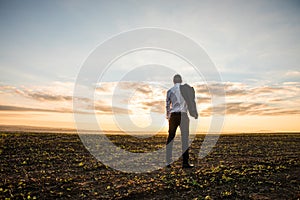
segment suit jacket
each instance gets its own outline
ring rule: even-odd
[[[196,119],[198,118],[198,114],[195,99],[195,92],[194,88],[188,85],[189,84],[185,84],[180,86],[180,90],[181,94],[186,102],[188,107],[189,114]]]

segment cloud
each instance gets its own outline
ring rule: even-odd
[[[102,83],[98,83],[95,90],[97,90],[95,91],[103,95],[104,94],[112,94],[117,84],[117,82],[100,82]]]
[[[114,105],[114,111],[118,113],[125,114],[147,113],[151,111],[151,112],[162,113],[165,111],[164,100],[165,102],[165,97],[164,90],[161,85],[149,82],[124,81],[117,83],[113,84],[114,83],[101,83],[102,86],[105,86],[105,90],[101,88],[99,89],[97,94],[100,96],[106,94],[108,94],[107,91],[112,91],[110,92],[114,94],[113,98],[119,98],[114,102],[119,102],[119,105]],[[102,103],[99,109],[105,112],[111,112],[111,108],[105,108]],[[116,90],[109,89],[109,86],[114,88]],[[124,107],[129,108],[124,110]]]
[[[274,84],[258,86],[247,85],[239,82],[226,82],[224,83],[191,83],[195,89],[196,93],[196,99],[201,116],[208,116],[212,114],[212,107],[211,103],[212,97],[211,92],[218,96],[222,95],[224,89],[226,94],[225,98],[226,114],[243,116],[248,115],[289,115],[299,114],[300,92],[300,82],[286,82],[282,84]],[[144,113],[155,112],[159,114],[165,113],[165,94],[167,89],[160,85],[144,82],[132,82],[128,81],[119,83],[119,92],[116,96],[111,96],[114,90],[117,84],[116,82],[107,82],[101,83],[101,87],[96,88],[96,100],[83,97],[79,97],[75,100],[80,100],[78,111],[87,114],[93,113],[110,115],[115,114],[121,114]],[[33,103],[29,104],[24,103],[21,107],[9,107],[2,106],[1,110],[14,111],[14,110],[23,111],[56,112],[72,112],[72,95],[68,92],[56,92],[57,90],[50,91],[50,89],[43,91],[44,86],[34,88],[26,87],[22,87],[18,88],[13,86],[5,85],[0,86],[1,96],[4,93],[10,93],[13,95],[18,95],[33,100]],[[46,109],[36,108],[30,108],[38,102],[44,102],[38,106],[47,108]],[[222,106],[217,104],[214,108],[218,113],[222,112]],[[118,98],[113,105],[110,104],[113,102],[111,98]],[[3,101],[3,103],[8,105],[11,103]],[[48,109],[49,107],[54,109]]]
[[[44,92],[28,92],[24,94],[28,97],[30,97],[36,100],[41,101],[70,101],[72,100],[72,96],[59,95],[43,93]]]
[[[295,70],[290,70],[286,72],[285,75],[285,76],[290,77],[300,77],[300,72]]]
[[[205,97],[197,96],[196,99],[196,103],[199,104],[209,104],[211,101],[211,97]]]
[[[8,93],[14,96],[19,96],[27,98],[34,101],[43,102],[42,106],[52,107],[56,107],[60,106],[65,108],[63,109],[49,109],[33,108],[24,105],[19,107],[13,106],[2,106],[0,110],[13,111],[26,111],[49,112],[72,113],[72,102],[73,96],[67,94],[73,91],[65,91],[64,85],[61,84],[55,88],[42,86],[27,87],[23,86],[19,88],[13,86],[5,85],[0,86],[0,90],[2,94],[4,93],[8,94]],[[84,97],[75,97],[76,101],[78,102],[79,108],[75,109],[75,112],[85,114],[92,114],[94,111],[98,114],[130,114],[131,111],[118,105],[112,107],[107,100],[101,100],[91,99]],[[117,83],[104,83],[106,92],[110,91]],[[100,87],[96,89],[101,90]],[[144,90],[138,90],[144,92]]]
[[[41,101],[72,101],[72,87],[69,83],[65,83],[66,87],[63,83],[53,83],[53,85],[47,86],[31,86],[26,87],[24,86],[20,87],[16,87],[7,85],[4,85],[0,86],[0,89],[1,93],[9,93],[22,96],[31,99]],[[82,99],[85,100],[87,99]]]
[[[146,108],[151,108],[151,112],[161,113],[165,113],[165,101],[161,100],[150,100],[152,101],[142,102],[142,105]]]
[[[272,116],[277,115],[292,115],[300,113],[300,109],[295,109],[295,103],[300,101],[300,87],[296,84],[291,84],[254,86],[248,85],[238,82],[227,82],[223,84],[217,83],[203,84],[205,83],[197,83],[193,85],[196,91],[196,99],[198,106],[203,107],[200,111],[202,116],[210,116],[212,112],[211,102],[212,98],[210,90],[214,92],[215,95],[220,96],[223,94],[223,90],[225,90],[226,97],[226,101],[225,105],[215,105],[214,110],[218,113],[223,113],[224,106],[226,106],[226,115],[237,115],[241,116],[250,115]],[[139,97],[135,99],[134,106],[143,110],[148,111],[160,113],[165,113],[165,99],[160,92],[157,98],[147,99]],[[144,95],[154,91],[145,89],[138,91]]]
[[[263,110],[269,107],[267,106],[269,105],[262,103],[244,103],[236,102],[234,103],[227,103],[226,106],[226,114],[245,115],[253,115],[257,114]]]
[[[226,103],[222,105],[226,107],[226,115],[240,115],[238,116],[252,115],[264,116],[291,115],[300,114],[300,110],[299,106],[300,100],[300,86],[299,82],[288,82],[281,84],[274,84],[258,86],[253,86],[244,84],[237,82],[228,82],[223,84],[215,83],[206,84],[202,83],[197,83],[194,87],[196,90],[197,104],[202,106],[201,115],[204,116],[210,116],[212,113],[212,109],[211,100],[212,96],[209,89],[211,88],[215,95],[219,96],[223,93],[220,91],[224,88],[226,96],[225,95]],[[217,113],[221,111],[222,107],[221,105],[215,105],[214,108]]]
[[[112,106],[114,107],[107,105],[96,105],[94,108],[96,113],[99,114],[131,114],[131,110],[124,108],[123,108],[116,106]]]
[[[121,96],[128,97],[129,91],[136,93],[139,93],[139,95],[149,95],[152,93],[152,89],[149,83],[144,82],[130,81],[124,81],[120,82],[103,82],[99,84],[96,88],[96,94],[102,96],[106,95],[107,96],[111,96],[116,95]],[[125,99],[124,102],[128,100],[129,99]]]
[[[76,112],[77,113],[82,111],[89,114],[94,114],[92,113],[109,115],[116,114],[130,114],[131,112],[131,110],[126,108],[124,108],[118,105],[116,106],[112,106],[107,102],[103,100],[98,100],[94,102],[92,101],[86,102],[82,102],[82,104],[78,104],[78,108],[74,108],[74,112]]]
[[[225,104],[226,108],[226,115],[250,116],[256,115],[257,116],[270,116],[289,115],[299,115],[300,113],[300,109],[292,109],[286,108],[272,107],[271,105],[264,103],[252,103],[238,102],[235,102],[231,103],[227,103]],[[212,115],[212,106],[201,111],[201,116],[207,117]],[[224,107],[220,106],[217,106],[213,109],[219,110]]]
[[[123,81],[118,83],[117,82],[117,87],[119,87],[121,89],[126,90],[130,90],[134,89],[144,94],[148,94],[152,92],[150,84],[146,82],[130,81]]]
[[[252,88],[247,91],[249,95],[250,94],[257,95],[264,94],[275,93],[282,92],[286,92],[290,90],[290,88],[284,87],[286,88],[278,86],[277,87],[271,86],[259,86],[261,87]]]
[[[106,105],[97,105],[94,107],[87,107],[87,109],[85,111],[81,110],[75,110],[74,112],[82,114],[93,114],[92,110],[93,111],[94,111],[98,114],[130,114],[131,112],[130,110],[118,107],[113,107]],[[46,112],[65,113],[73,113],[73,110],[71,109],[62,108],[60,109],[46,109],[42,108],[24,107],[18,106],[4,105],[0,105],[0,111],[10,111],[29,112]]]
[[[242,96],[246,94],[246,92],[243,88],[243,84],[239,83],[233,83],[228,82],[224,83],[208,83],[210,84],[203,83],[199,83],[194,86],[194,87],[196,94],[197,95],[211,96],[213,94],[217,96],[224,96],[222,95],[231,96]]]
[[[60,110],[56,109],[44,109],[40,108],[24,107],[16,106],[4,105],[0,105],[0,111],[21,111],[28,112],[26,111],[36,112],[50,112],[67,113],[72,113],[72,111],[71,110],[61,109]]]
[[[200,98],[205,97],[210,98],[213,94],[217,96],[224,95],[225,90],[225,96],[228,100],[228,98],[238,98],[242,97],[247,98],[255,98],[258,96],[270,96],[268,97],[279,95],[286,96],[284,97],[291,96],[296,96],[300,94],[300,86],[299,82],[286,82],[280,85],[279,84],[271,85],[255,86],[247,85],[237,82],[228,82],[230,83],[219,84],[221,83],[199,84],[199,83],[194,86],[196,92],[196,96]]]
[[[146,85],[146,87],[138,87],[136,91],[141,93],[144,94],[149,95],[147,94],[152,93],[152,91],[149,85]]]

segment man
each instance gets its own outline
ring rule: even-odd
[[[176,134],[177,127],[179,126],[181,131],[182,147],[183,154],[182,156],[183,160],[182,167],[185,168],[191,168],[194,166],[189,163],[189,150],[188,146],[189,130],[189,118],[187,114],[188,106],[186,102],[187,96],[185,95],[186,98],[182,97],[182,93],[187,94],[191,93],[190,91],[186,92],[180,92],[184,87],[181,85],[182,79],[180,75],[176,74],[173,79],[174,86],[167,91],[166,106],[166,116],[169,121],[169,127],[166,152],[166,157],[167,167],[169,167],[172,162],[172,152],[173,140]],[[191,108],[194,107],[189,105],[190,114],[191,112]],[[195,117],[193,113],[193,117],[198,118],[198,113]],[[192,88],[186,84],[185,85],[183,85]],[[191,100],[194,102],[194,99]],[[195,93],[192,94],[195,95]]]

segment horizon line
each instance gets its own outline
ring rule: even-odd
[[[102,133],[114,135],[126,135],[126,133],[130,133],[130,135],[149,135],[166,134],[169,132],[165,131],[161,131],[154,133],[150,131],[133,131],[111,130],[91,130],[87,129],[79,130],[75,128],[59,128],[42,126],[22,125],[10,125],[0,124],[0,131],[5,132],[26,132],[39,133],[37,132],[44,133],[59,133],[80,134],[93,134]],[[205,135],[207,134],[212,135],[233,134],[288,134],[286,133],[300,134],[300,130],[298,131],[281,131],[263,130],[260,130],[256,131],[223,131],[218,133],[205,131],[198,131],[194,133],[190,133],[191,135],[194,134]],[[85,132],[87,133],[82,133]]]

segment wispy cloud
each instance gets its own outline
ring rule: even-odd
[[[299,77],[300,79],[300,71],[292,70],[287,71],[285,74],[287,77]]]
[[[294,106],[296,102],[300,102],[300,90],[299,83],[291,83],[279,85],[274,85],[254,86],[248,85],[238,82],[227,82],[222,84],[218,83],[212,83],[208,84],[202,83],[197,83],[193,84],[196,91],[197,104],[202,108],[198,110],[202,116],[210,116],[212,111],[211,98],[212,92],[218,96],[224,94],[222,90],[225,89],[226,101],[226,115],[262,115],[266,116],[267,115],[271,116],[276,115],[292,115],[299,114],[300,109]],[[160,93],[154,93],[148,85],[142,84],[137,88],[137,83],[124,83],[122,87],[123,89],[127,90],[131,88],[136,88],[137,99],[136,97],[133,102],[135,108],[139,108],[139,110],[146,112],[156,112],[162,115],[165,111],[165,102],[164,89],[160,88]],[[213,108],[216,110],[224,108],[220,105],[217,105]],[[154,94],[156,97],[152,99],[150,94]],[[128,98],[123,101],[128,104]],[[143,88],[144,86],[148,87]],[[149,97],[151,98],[144,98]]]
[[[300,88],[298,82],[288,83],[279,85],[277,84],[274,85],[256,86],[247,85],[239,83],[232,82],[230,83],[224,83],[224,85],[214,84],[208,85],[208,88],[214,88],[215,95],[220,95],[220,89],[224,88],[226,96],[226,103],[222,106],[226,106],[226,115],[237,115],[244,116],[248,115],[267,116],[290,115],[299,115],[300,113],[299,102],[300,104]],[[199,84],[195,86],[197,93],[197,100],[199,104],[209,103],[211,97],[210,92],[203,84]],[[210,116],[212,113],[212,109],[218,110],[223,107],[220,105],[215,105],[213,108],[212,105],[207,104],[207,107],[200,111],[202,116]]]
[[[55,84],[48,86],[30,86],[24,87],[26,86],[17,87],[8,85],[4,85],[0,86],[0,89],[1,93],[9,93],[15,95],[19,95],[27,98],[36,100],[41,101],[71,101],[72,99],[72,87],[73,86],[68,83],[55,83]]]
[[[161,113],[165,113],[165,101],[161,100],[151,100],[149,101],[140,103],[144,106],[145,110],[149,108],[150,108],[151,112]]]
[[[68,110],[62,109],[59,110],[55,109],[46,109],[40,108],[24,107],[16,106],[4,105],[0,105],[0,111],[15,111],[28,112],[26,111],[35,112],[50,112],[67,113],[72,113],[72,110]]]
[[[259,116],[270,116],[289,115],[299,115],[300,113],[300,109],[287,109],[283,108],[273,107],[268,104],[260,103],[250,103],[237,102],[233,103],[228,103],[224,106],[226,106],[226,115],[233,115],[248,116],[252,115]],[[212,107],[209,107],[209,108],[202,110],[201,115],[204,116],[210,116],[212,113]],[[213,109],[220,109],[223,107],[219,106],[217,106]]]
[[[200,115],[205,116],[210,116],[212,109],[211,101],[212,97],[211,92],[218,96],[223,94],[222,89],[225,89],[226,99],[226,115],[238,115],[242,116],[249,115],[261,115],[265,116],[282,115],[294,115],[300,113],[299,102],[300,104],[300,86],[299,82],[287,82],[281,85],[275,84],[271,85],[255,86],[248,85],[238,82],[227,82],[223,84],[217,83],[204,84],[206,83],[196,83],[192,84],[196,92],[196,100],[198,104]],[[165,114],[165,98],[166,88],[145,82],[128,82],[119,83],[111,82],[101,83],[101,87],[96,87],[95,99],[91,99],[82,97],[76,100],[82,101],[82,107],[77,111],[87,114],[93,113],[110,115],[115,114],[146,114],[150,112],[161,114]],[[72,92],[59,92],[64,90],[58,87],[54,91],[44,90],[44,86],[34,88],[26,87],[17,88],[9,85],[2,85],[0,88],[0,93],[2,97],[5,93],[10,93],[24,97],[33,101],[46,103],[42,105],[51,105],[44,109],[33,106],[25,104],[19,107],[13,105],[9,102],[2,101],[1,111],[14,111],[62,112],[72,112]],[[113,97],[114,90],[118,84],[120,94],[115,97]],[[214,105],[215,110],[221,109],[221,105]],[[112,98],[117,98],[117,101],[112,105]],[[105,98],[105,96],[110,96],[110,98]]]
[[[116,114],[130,114],[132,110],[124,108],[117,106],[112,106],[103,101],[99,101],[95,103],[95,106],[91,106],[87,108],[90,110],[94,110],[97,114],[111,114],[109,115]]]
[[[295,96],[300,95],[299,93],[300,91],[299,82],[290,82],[284,83],[280,85],[276,84],[271,85],[255,86],[248,85],[237,82],[226,82],[228,83],[221,84],[217,83],[205,84],[204,83],[200,84],[195,84],[195,86],[194,87],[198,96],[211,96],[213,92],[213,94],[218,96],[223,95],[225,90],[225,94],[226,98],[230,98],[249,97],[257,97],[258,95],[265,96],[270,96],[268,97],[279,95],[286,94],[284,95]]]
[[[72,96],[57,95],[44,93],[42,92],[28,92],[24,94],[26,95],[24,96],[27,96],[40,101],[70,101],[72,100]]]
[[[12,102],[7,102],[3,101],[8,105],[1,105],[0,111],[15,111],[26,112],[26,111],[43,112],[71,113],[73,113],[72,104],[73,97],[72,95],[73,87],[67,87],[66,89],[65,84],[61,83],[52,87],[46,86],[26,86],[28,87],[23,86],[19,88],[14,86],[4,85],[0,86],[0,95],[6,95],[8,94],[14,96],[15,98],[22,97],[30,100],[31,104],[27,106],[28,102],[22,103],[22,106],[11,105]],[[81,107],[74,110],[78,113],[85,114],[92,114],[94,111],[98,114],[127,114],[131,112],[127,109],[116,106],[113,107],[109,105],[109,102],[102,100],[92,99],[84,97],[75,97],[76,101],[80,101]],[[37,108],[31,105],[39,105],[39,107],[47,107],[47,109]],[[111,87],[107,87],[106,86],[107,90],[111,90]]]

